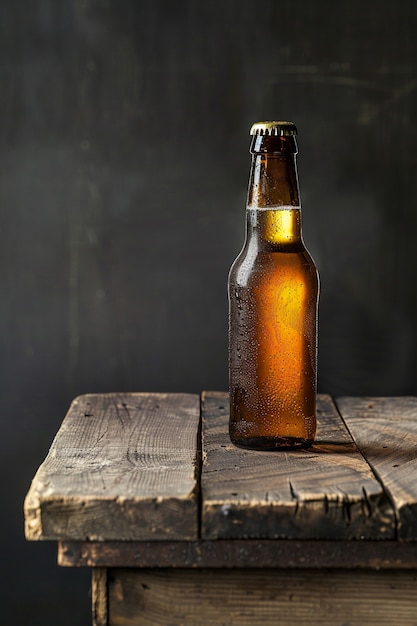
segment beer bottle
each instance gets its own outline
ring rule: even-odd
[[[319,284],[315,265],[303,242],[301,224],[301,212],[296,162],[296,126],[290,122],[274,121],[254,124],[251,129],[252,140],[250,150],[252,157],[246,212],[246,239],[242,250],[232,265],[228,280],[229,316],[230,437],[234,444],[255,449],[281,449],[304,448],[312,444],[316,429],[317,333],[317,315]]]

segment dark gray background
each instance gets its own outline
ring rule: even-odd
[[[72,398],[84,392],[225,389],[227,385],[227,271],[243,240],[245,198],[249,166],[249,127],[253,121],[269,118],[294,120],[299,128],[299,172],[304,214],[304,236],[321,272],[319,388],[328,394],[416,394],[416,337],[417,5],[415,0],[319,0],[225,0],[221,1],[169,0],[2,0],[0,4],[0,131],[1,343],[2,579],[1,624],[61,625],[90,624],[88,571],[59,569],[55,564],[55,545],[26,543],[23,538],[22,502],[33,474],[44,457]]]

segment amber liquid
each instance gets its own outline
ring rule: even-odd
[[[316,398],[317,338],[316,324],[317,316],[318,280],[316,268],[301,239],[300,210],[292,207],[248,209],[248,236],[244,247],[231,269],[229,277],[229,306],[230,436],[234,444],[260,449],[285,449],[310,446],[313,441],[316,429],[315,403]]]

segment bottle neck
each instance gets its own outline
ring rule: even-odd
[[[260,247],[264,246],[282,249],[303,247],[300,203],[296,161],[296,149],[294,141],[290,148],[282,152],[277,153],[265,152],[252,150],[252,159],[247,202],[247,231],[248,239],[256,239]],[[257,137],[258,143],[255,148],[263,148],[266,139]]]
[[[247,203],[248,207],[253,208],[280,207],[284,206],[291,207],[300,207],[298,180],[296,164],[296,155],[291,153],[280,155],[272,155],[255,153],[252,157]]]
[[[265,208],[252,208],[248,206],[247,211],[246,234],[246,238],[249,245],[254,246],[259,250],[271,251],[278,250],[297,251],[305,247],[302,238],[301,215],[301,211],[299,207],[293,207],[287,206],[276,208],[269,207]]]

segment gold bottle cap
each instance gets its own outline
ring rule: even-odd
[[[292,136],[297,135],[297,130],[295,124],[289,121],[268,121],[264,122],[258,122],[253,124],[250,130],[250,135],[259,135],[282,136]]]

